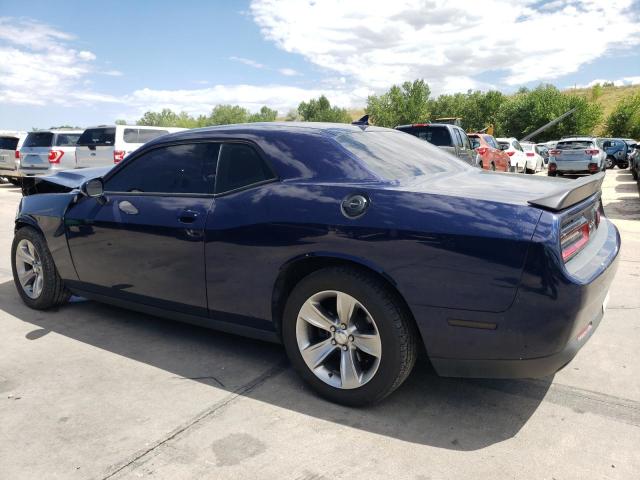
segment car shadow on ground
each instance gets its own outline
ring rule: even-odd
[[[624,170],[618,173],[614,187],[616,192],[624,195],[627,194],[630,196],[621,198],[618,194],[619,200],[607,203],[605,207],[605,212],[606,216],[612,219],[625,220],[640,220],[640,195],[638,182],[634,180],[629,170]]]
[[[21,187],[13,185],[14,184],[8,183],[0,183],[0,190],[3,191],[7,191],[13,193],[21,194],[22,192]]]
[[[420,362],[403,386],[378,405],[361,409],[353,409],[329,403],[318,397],[304,385],[286,361],[283,347],[154,317],[94,302],[71,303],[53,311],[46,312],[31,310],[22,303],[12,282],[0,283],[0,309],[34,327],[25,337],[25,341],[41,341],[51,332],[170,372],[178,377],[201,382],[215,388],[236,392],[253,399],[323,420],[414,443],[461,451],[477,450],[508,439],[516,435],[539,406],[551,384],[552,378],[540,380],[482,380],[441,378],[435,375],[426,361]],[[247,365],[259,367],[259,371],[279,365],[275,374],[256,388],[248,390],[236,387],[250,383],[253,378],[247,378]]]

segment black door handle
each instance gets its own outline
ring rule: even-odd
[[[178,219],[181,223],[189,224],[194,223],[197,219],[199,214],[195,211],[191,210],[184,210],[180,215]]]

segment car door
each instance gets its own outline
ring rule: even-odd
[[[79,280],[78,288],[120,299],[202,316],[207,316],[204,255],[204,229],[207,216],[214,204],[213,192],[219,145],[215,143],[193,143],[157,147],[133,157],[105,178],[105,195],[101,198],[83,198],[64,216],[69,246]]]
[[[255,273],[272,260],[264,243],[274,242],[274,249],[280,249],[273,235],[273,228],[269,221],[269,202],[264,200],[277,177],[259,150],[251,143],[226,143],[221,147],[216,182],[216,208],[207,218],[205,251],[207,270],[207,295],[210,314],[214,320],[229,321],[248,326],[269,328],[267,324],[260,325],[258,318],[263,315],[264,299],[270,297],[273,285]]]
[[[459,158],[460,158],[470,165],[475,166],[476,164],[476,156],[471,148],[471,144],[466,134],[462,130],[457,128],[453,128],[454,139],[457,147],[457,154]]]

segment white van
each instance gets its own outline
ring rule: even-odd
[[[17,171],[19,166],[20,156],[19,151],[27,136],[27,132],[21,131],[0,131],[0,177],[6,178],[14,184],[18,184]]]
[[[94,127],[90,127],[85,130],[78,141],[76,152],[76,168],[92,167],[112,165],[121,161],[128,155],[152,139],[171,133],[186,130],[185,128],[114,125],[101,125]]]

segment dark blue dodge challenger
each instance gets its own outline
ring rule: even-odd
[[[601,321],[620,246],[619,233],[603,214],[600,188],[604,173],[577,180],[502,174],[475,169],[433,146],[405,133],[376,127],[329,124],[272,123],[220,127],[179,132],[153,140],[110,170],[90,169],[62,172],[26,187],[16,219],[12,255],[13,273],[19,294],[30,308],[45,309],[66,302],[71,294],[239,334],[282,342],[294,367],[313,388],[328,399],[353,406],[378,401],[396,389],[407,377],[423,347],[438,374],[447,376],[512,378],[546,376],[565,366],[587,340]]]

